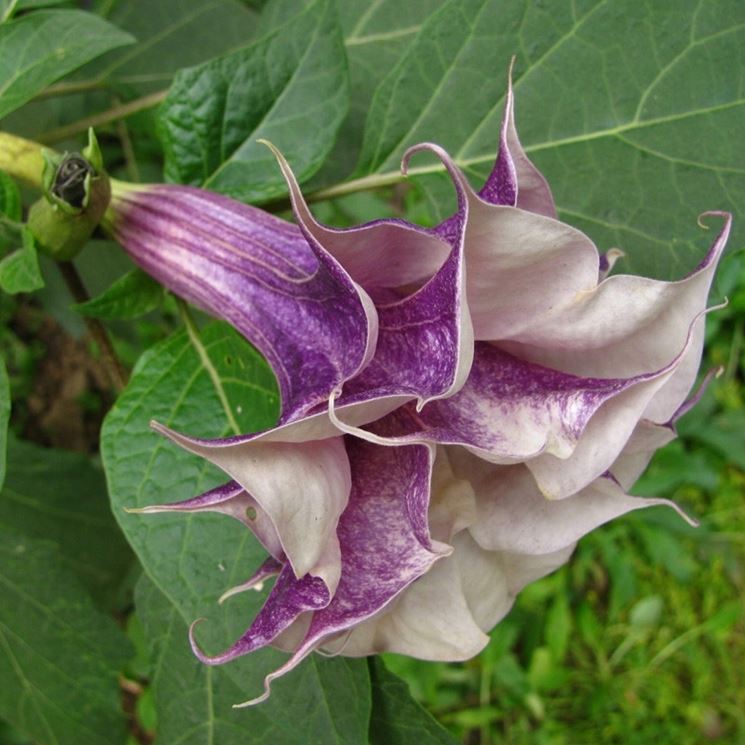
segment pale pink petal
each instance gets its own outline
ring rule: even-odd
[[[276,430],[256,435],[222,440],[205,440],[186,436],[155,423],[155,428],[185,449],[214,463],[243,487],[260,506],[273,525],[284,552],[298,578],[310,573],[323,579],[331,590],[336,586],[340,572],[336,531],[339,518],[346,506],[351,486],[349,465],[342,437],[300,442],[283,442],[270,439],[270,435],[278,436]],[[291,438],[293,429],[301,428],[302,424],[282,428]]]

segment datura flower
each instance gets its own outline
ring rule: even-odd
[[[674,283],[609,273],[617,251],[600,256],[588,236],[558,220],[550,188],[520,147],[509,88],[495,167],[478,194],[441,147],[425,143],[406,152],[402,169],[419,150],[435,153],[449,174],[458,198],[456,213],[433,230],[398,220],[381,220],[339,231],[315,221],[285,160],[274,150],[289,187],[297,225],[198,188],[164,185],[125,190],[115,184],[110,229],[135,261],[172,291],[232,324],[264,354],[279,380],[282,405],[280,424],[269,431],[216,440],[200,439],[153,425],[178,445],[216,464],[230,478],[226,484],[185,502],[148,507],[141,511],[220,512],[244,523],[267,550],[268,560],[230,595],[277,576],[263,608],[234,646],[212,657],[199,648],[194,625],[189,632],[195,654],[207,664],[220,664],[270,644],[292,653],[286,664],[265,679],[265,699],[272,679],[289,671],[314,649],[351,656],[393,651],[433,660],[462,660],[478,653],[523,586],[566,563],[579,537],[628,511],[671,502],[626,494],[657,448],[674,438],[676,418],[696,401],[688,399],[701,359],[707,294],[731,225],[728,213],[707,213],[724,224],[699,267]]]

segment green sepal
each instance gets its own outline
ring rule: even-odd
[[[90,163],[96,173],[102,173],[104,170],[103,158],[97,138],[92,127],[88,129],[88,145],[83,149],[82,154],[85,159]]]
[[[65,153],[61,155],[50,151],[43,151],[44,165],[42,180],[44,197],[36,202],[29,211],[28,225],[42,250],[59,261],[70,260],[81,250],[90,237],[106,211],[111,197],[110,181],[104,170],[101,152],[93,130],[89,129],[88,144],[82,153]]]

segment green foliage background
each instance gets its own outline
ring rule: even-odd
[[[253,0],[101,0],[92,4],[60,0],[0,0],[0,128],[65,149],[80,149],[87,126],[95,125],[111,175],[135,182],[171,180],[207,187],[286,214],[284,183],[268,151],[255,140],[265,136],[284,151],[323,221],[343,226],[393,213],[431,225],[453,206],[452,188],[435,162],[416,159],[405,186],[398,167],[405,148],[427,139],[445,146],[477,185],[493,162],[510,58],[514,55],[517,120],[524,146],[551,183],[562,219],[586,231],[602,250],[619,246],[626,253],[617,270],[675,279],[696,265],[711,237],[695,223],[709,209],[733,211],[736,225],[711,300],[730,303],[709,317],[704,371],[720,366],[723,372],[680,426],[680,438],[657,455],[635,493],[671,497],[702,521],[695,530],[661,509],[631,515],[584,538],[569,566],[525,590],[483,654],[466,664],[433,664],[387,655],[383,660],[310,659],[259,708],[234,711],[230,705],[252,695],[281,656],[270,649],[221,669],[204,667],[193,658],[186,642],[187,624],[208,614],[206,644],[215,649],[236,638],[262,602],[259,594],[218,606],[215,599],[260,561],[261,551],[246,532],[216,516],[135,518],[121,508],[187,497],[216,482],[214,472],[147,430],[149,418],[207,437],[270,426],[278,408],[274,381],[260,357],[232,330],[183,308],[130,264],[117,247],[96,237],[74,262],[94,300],[75,306],[55,264],[39,258],[21,211],[34,199],[0,171],[0,342],[5,363],[0,368],[0,587],[0,744],[52,743],[93,745],[260,742],[394,745],[453,742],[570,745],[586,743],[745,743],[745,406],[743,384],[745,321],[745,231],[740,215],[745,194],[745,6],[740,0],[683,0],[667,4],[635,0]],[[99,446],[89,436],[85,454],[66,453],[34,403],[40,381],[55,361],[55,337],[80,338],[88,366],[100,353],[84,334],[84,317],[102,320],[132,378],[121,395],[94,377],[73,395],[76,415],[94,429],[108,410]]]

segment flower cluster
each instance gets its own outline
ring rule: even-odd
[[[402,168],[419,150],[434,152],[450,175],[458,198],[456,213],[432,230],[397,220],[380,220],[345,230],[330,229],[313,219],[287,163],[274,151],[289,186],[297,225],[206,191],[164,184],[139,190],[114,188],[112,232],[137,263],[182,297],[231,323],[264,354],[279,380],[282,408],[279,426],[264,432],[216,440],[199,439],[154,425],[177,444],[217,465],[230,479],[225,485],[182,503],[148,507],[142,511],[219,511],[246,524],[270,556],[235,593],[277,575],[262,610],[230,649],[207,657],[189,631],[195,654],[207,664],[220,664],[270,644],[292,652],[288,662],[265,679],[265,699],[272,679],[289,671],[314,649],[356,657],[389,650],[431,660],[461,660],[477,654],[488,641],[486,633],[505,616],[521,588],[566,562],[580,536],[630,510],[670,502],[626,495],[656,449],[675,437],[674,421],[687,407],[701,357],[707,294],[730,228],[730,215],[715,212],[725,223],[698,269],[675,283],[609,273],[618,251],[600,256],[588,236],[558,220],[550,188],[523,151],[515,131],[512,90],[508,91],[496,164],[478,194],[443,150],[429,143],[408,150]]]

